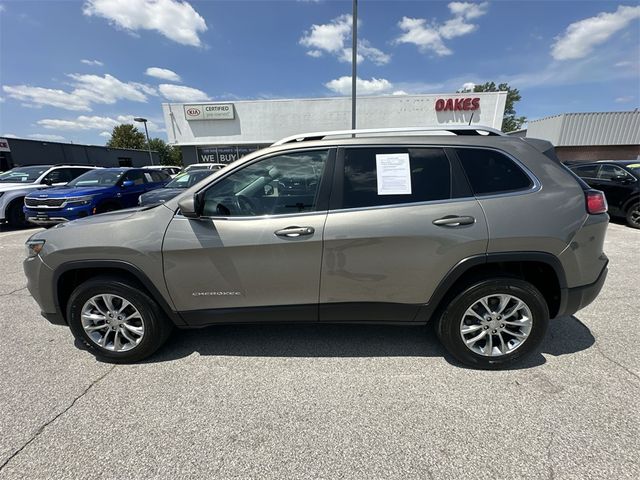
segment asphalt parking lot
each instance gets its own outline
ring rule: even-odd
[[[554,320],[541,349],[519,369],[493,372],[464,369],[446,356],[430,329],[412,327],[330,326],[236,326],[177,332],[169,343],[146,363],[114,366],[96,361],[91,355],[76,348],[68,329],[47,324],[26,290],[21,264],[29,231],[0,232],[0,479],[301,478],[418,479],[519,478],[541,479],[640,478],[640,416],[638,410],[640,383],[640,232],[614,223],[607,232],[606,251],[611,260],[609,277],[598,300],[574,317]]]

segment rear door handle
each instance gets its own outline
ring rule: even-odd
[[[277,236],[293,238],[305,235],[312,235],[316,230],[312,227],[303,227],[291,226],[274,232]]]
[[[475,218],[471,216],[463,216],[449,215],[433,221],[432,223],[437,226],[452,227],[456,227],[464,225],[469,225],[475,223]]]

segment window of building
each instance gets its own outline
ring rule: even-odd
[[[355,208],[421,202],[447,199],[451,198],[451,170],[449,161],[442,149],[438,148],[350,148],[345,150],[344,163],[343,208]],[[390,154],[404,154],[409,156],[410,193],[396,194],[382,194],[378,184],[377,157]]]
[[[461,148],[456,151],[474,192],[477,195],[495,194],[526,189],[532,187],[532,182],[528,175],[512,160],[502,153],[487,149]]]

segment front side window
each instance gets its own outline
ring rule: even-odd
[[[451,199],[451,170],[449,161],[442,148],[350,148],[345,150],[342,208],[355,208]]]
[[[257,161],[229,175],[208,189],[203,196],[203,216],[252,216],[286,214],[315,211],[320,183],[328,156],[328,150],[313,150],[315,151],[295,152],[271,157]]]
[[[602,165],[599,170],[597,178],[607,180],[612,180],[618,178],[627,178],[632,179],[629,173],[623,169],[619,167],[610,165]]]
[[[144,172],[140,170],[136,170],[134,171],[128,171],[125,175],[123,181],[132,181],[134,185],[144,185],[145,181],[145,179]]]
[[[478,195],[497,194],[527,189],[532,186],[532,182],[528,175],[513,161],[504,154],[494,150],[469,148],[458,148],[456,152],[465,171],[474,193]]]

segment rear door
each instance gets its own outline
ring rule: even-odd
[[[177,214],[168,227],[163,246],[165,279],[175,305],[187,322],[194,325],[214,323],[220,314],[223,321],[317,321],[317,310],[324,225],[327,217],[328,195],[332,178],[334,152],[327,148],[283,153],[260,158],[229,173],[199,193],[203,208],[201,218],[191,219]]]
[[[486,222],[480,205],[472,195],[457,163],[451,163],[443,148],[435,147],[351,147],[340,150],[336,164],[336,174],[326,226],[320,294],[320,321],[413,321],[421,305],[428,303],[437,286],[451,268],[464,258],[486,252],[488,236]]]

